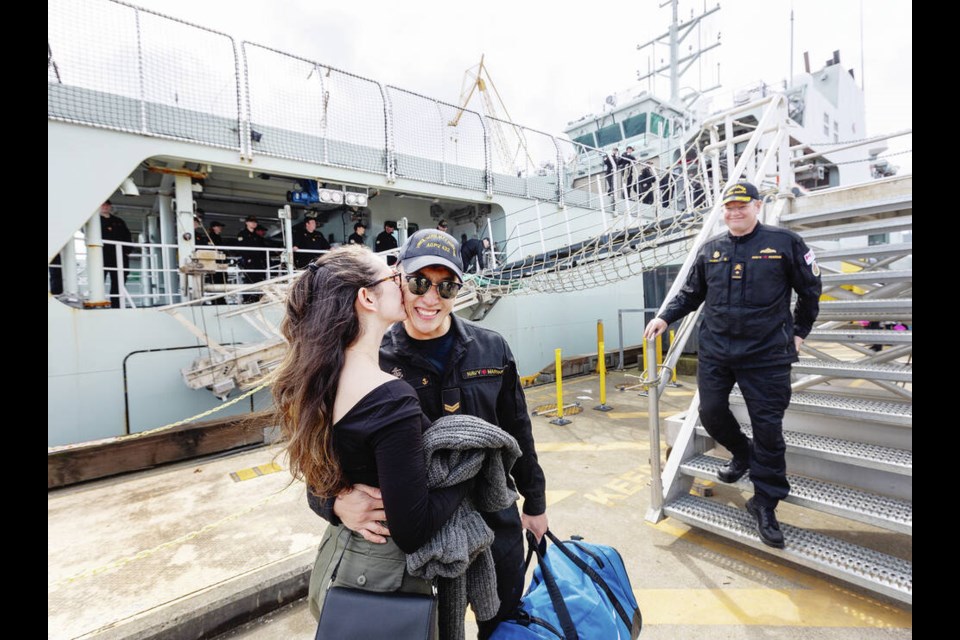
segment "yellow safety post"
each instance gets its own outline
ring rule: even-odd
[[[555,352],[556,395],[557,399],[557,418],[549,422],[552,424],[561,425],[565,425],[571,422],[563,417],[562,381],[562,372],[561,349],[557,348]]]
[[[642,355],[643,370],[640,377],[641,383],[636,386],[641,386],[641,391],[637,392],[639,396],[644,397],[648,395],[647,391],[647,387],[643,382],[645,378],[644,373],[648,379],[655,376],[655,370],[652,370],[649,362],[651,355],[648,348],[648,340],[644,340],[641,347]],[[659,353],[660,340],[660,336],[657,336],[656,341],[657,348],[655,352]]]
[[[598,349],[598,363],[597,368],[599,373],[600,397],[600,405],[594,407],[595,410],[604,411],[609,411],[614,409],[606,404],[606,376],[605,355],[603,325],[602,320],[597,320]]]

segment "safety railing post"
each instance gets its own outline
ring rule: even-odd
[[[662,473],[660,455],[659,395],[658,389],[659,375],[657,370],[649,370],[644,381],[648,390],[649,438],[649,451],[651,470],[651,498],[647,518],[657,522],[660,518],[655,515],[662,512],[663,500]],[[656,348],[652,338],[644,342],[646,353],[652,353]]]

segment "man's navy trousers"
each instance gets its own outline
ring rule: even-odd
[[[791,397],[791,364],[755,367],[729,367],[700,359],[698,363],[697,377],[700,395],[699,412],[702,424],[710,436],[737,457],[750,459],[750,478],[754,486],[755,502],[762,506],[775,508],[780,500],[788,495],[790,487],[786,479],[785,446],[782,431],[782,419]],[[729,407],[729,395],[735,382],[738,386],[746,404],[753,432],[752,448]]]

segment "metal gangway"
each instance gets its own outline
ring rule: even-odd
[[[729,134],[738,115],[735,110],[707,123],[713,142],[703,150],[717,175],[729,176],[718,189],[743,177],[757,184],[765,198],[761,222],[790,228],[800,234],[816,253],[822,272],[823,291],[818,318],[792,370],[792,400],[784,418],[788,478],[792,491],[783,502],[845,520],[868,524],[912,542],[912,176],[893,177],[852,186],[832,188],[800,195],[779,185],[793,185],[793,172],[812,155],[788,144],[785,98],[774,94],[760,123],[740,139],[747,142],[741,154],[728,153],[723,164],[718,153],[736,142]],[[688,409],[677,419],[683,421],[661,474],[659,458],[655,460],[652,506],[647,519],[653,522],[669,517],[889,597],[912,604],[912,562],[859,542],[805,529],[799,521],[780,515],[787,548],[776,550],[761,544],[751,514],[691,490],[696,479],[713,480],[729,454],[708,436],[698,420],[699,394],[695,394]],[[696,323],[699,309],[682,320],[660,370],[644,372],[652,394],[652,415]],[[699,245],[723,228],[721,204],[715,204],[662,306],[666,306],[684,281]],[[751,432],[747,410],[736,386],[731,396],[732,409],[749,438]],[[734,491],[753,491],[748,476],[732,485]],[[761,138],[768,153],[755,153]]]

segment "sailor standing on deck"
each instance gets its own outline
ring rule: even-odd
[[[649,340],[664,332],[667,326],[704,304],[700,329],[697,377],[700,399],[699,417],[708,434],[732,453],[733,459],[716,473],[720,481],[733,484],[749,471],[755,495],[747,501],[746,508],[756,519],[760,540],[771,547],[784,548],[784,538],[774,512],[778,502],[788,495],[790,488],[786,475],[782,419],[791,397],[791,364],[797,361],[799,349],[818,315],[821,290],[820,270],[813,252],[795,232],[761,224],[757,219],[762,204],[757,188],[747,181],[731,185],[723,194],[724,218],[729,231],[709,239],[700,250],[685,283],[663,311],[646,326],[643,337]],[[752,445],[729,408],[729,395],[735,383],[739,386],[749,414],[753,432]],[[798,294],[794,313],[790,312],[791,292]]]
[[[131,242],[131,233],[123,219],[113,215],[113,207],[111,201],[107,200],[101,205],[100,210],[101,237],[104,242],[103,249],[103,263],[106,276],[110,278],[110,303],[112,308],[120,308],[119,284],[121,277],[125,284],[129,273],[130,260],[129,255],[132,251],[132,246],[121,246],[122,269],[118,268],[117,261],[117,245],[113,242]]]
[[[330,246],[325,236],[317,228],[317,218],[307,216],[301,228],[293,233],[294,264],[297,269],[303,269],[311,262],[321,256],[313,251],[320,251],[329,250]]]
[[[620,163],[619,152],[619,148],[614,148],[610,154],[602,152],[603,156],[603,164],[607,187],[607,194],[615,199],[615,173]]]
[[[239,248],[252,250],[238,252],[240,264],[245,282],[251,284],[263,281],[266,276],[265,272],[267,261],[267,252],[259,250],[267,247],[266,239],[257,233],[258,221],[256,216],[251,215],[244,218],[245,228],[240,231],[235,244]],[[243,296],[244,302],[255,302],[260,299],[261,293],[248,293]]]
[[[627,199],[631,199],[631,190],[636,194],[637,189],[637,185],[636,181],[637,177],[635,168],[636,158],[633,153],[634,150],[632,146],[627,146],[625,152],[620,157],[618,164],[621,169],[622,180],[624,185]]]
[[[390,220],[384,221],[384,230],[376,237],[375,242],[374,251],[378,253],[399,247],[396,237],[393,234],[396,227],[395,221]],[[395,255],[389,255],[387,258],[387,266],[393,266],[398,261]]]
[[[353,225],[354,233],[349,236],[347,240],[347,244],[354,244],[365,245],[365,240],[364,236],[366,228],[365,222],[359,221]]]

